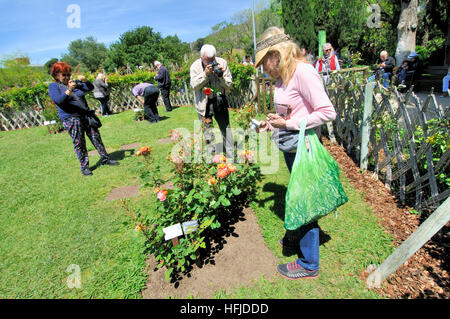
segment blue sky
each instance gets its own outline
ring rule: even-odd
[[[65,53],[70,42],[77,39],[93,36],[99,41],[108,45],[112,42],[117,41],[121,34],[134,28],[145,25],[152,27],[155,32],[160,32],[163,37],[176,34],[182,41],[191,42],[210,33],[211,27],[222,21],[229,20],[236,12],[251,8],[251,0],[146,0],[112,0],[108,1],[86,0],[16,0],[12,1],[0,0],[1,9],[0,18],[0,56],[9,55],[19,52],[29,56],[32,64],[43,64],[52,57],[60,58]],[[78,5],[81,10],[80,15],[80,28],[68,28],[67,21],[71,14],[67,9],[72,4]]]

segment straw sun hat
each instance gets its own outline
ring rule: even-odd
[[[266,54],[273,49],[274,46],[280,43],[287,41],[291,40],[290,39],[289,35],[287,35],[282,33],[280,34],[276,34],[258,42],[256,46],[256,50],[255,67],[258,67],[262,62]]]

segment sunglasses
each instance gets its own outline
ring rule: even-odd
[[[330,49],[326,49],[325,52],[327,52],[332,51],[331,47]]]

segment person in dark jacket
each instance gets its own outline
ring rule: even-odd
[[[109,109],[108,103],[110,96],[107,80],[104,74],[103,73],[99,73],[96,79],[93,83],[94,87],[94,92],[93,90],[94,98],[95,98],[100,102],[102,111],[102,116],[107,116],[112,114],[110,110]]]
[[[411,52],[406,59],[402,62],[402,66],[400,67],[398,71],[400,83],[398,88],[406,88],[408,83],[412,82],[412,81],[421,77],[422,69],[422,63],[417,53],[415,52]]]
[[[389,80],[392,76],[393,72],[393,67],[394,69],[396,62],[394,58],[388,55],[387,51],[383,51],[380,53],[380,57],[377,63],[377,68],[374,75],[369,78],[369,81],[372,81],[377,80],[381,78],[383,79],[383,86],[386,88],[390,87],[389,86]]]
[[[86,176],[93,174],[89,167],[89,162],[88,153],[86,147],[85,132],[97,150],[101,157],[101,163],[104,165],[119,165],[117,161],[110,160],[109,156],[102,141],[100,133],[98,129],[89,125],[88,117],[94,115],[95,111],[90,109],[85,98],[85,93],[94,89],[93,84],[88,81],[84,76],[79,76],[78,81],[70,80],[71,70],[70,65],[64,62],[56,62],[51,69],[51,74],[55,81],[49,85],[49,95],[52,101],[57,105],[58,115],[62,122],[63,126],[68,132],[72,139],[75,153],[79,161],[82,174]]]
[[[170,100],[170,93],[171,83],[170,74],[166,67],[162,65],[162,63],[158,61],[155,61],[154,64],[158,71],[158,73],[155,77],[155,79],[158,83],[158,86],[161,92],[165,106],[167,112],[173,111],[172,110],[172,106]]]

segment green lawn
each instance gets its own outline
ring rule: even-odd
[[[182,107],[166,114],[160,106],[159,111],[167,118],[155,126],[133,121],[134,113],[129,111],[103,119],[102,136],[105,146],[112,150],[113,158],[120,160],[120,167],[101,166],[94,170],[94,176],[82,177],[68,134],[49,135],[44,127],[0,133],[0,179],[2,204],[0,210],[0,298],[138,298],[146,283],[144,241],[134,230],[134,224],[121,207],[119,200],[104,201],[113,188],[139,184],[138,158],[128,151],[118,151],[121,145],[138,142],[152,147],[159,161],[165,162],[170,150],[171,144],[157,144],[158,139],[168,137],[170,129],[185,127],[192,131],[196,113],[192,107]],[[216,297],[225,298],[380,298],[374,292],[367,290],[357,275],[366,266],[384,259],[393,249],[391,237],[386,236],[360,194],[353,190],[347,180],[342,178],[350,202],[340,208],[337,219],[332,213],[319,223],[327,241],[320,246],[321,270],[319,279],[299,282],[279,278],[272,283],[263,278],[252,288],[240,287],[228,295],[218,291]],[[265,176],[258,199],[252,206],[258,218],[266,243],[281,263],[293,260],[296,256],[283,256],[277,241],[284,233],[282,218],[275,214],[283,210],[283,198],[289,176],[281,155],[279,173]],[[66,282],[71,273],[65,271],[69,265],[78,265],[81,271],[82,289],[69,289]],[[133,207],[151,210],[153,204],[148,190],[141,190],[139,196],[130,201]],[[100,156],[90,156],[91,166],[97,162]],[[88,141],[88,151],[94,148]]]

